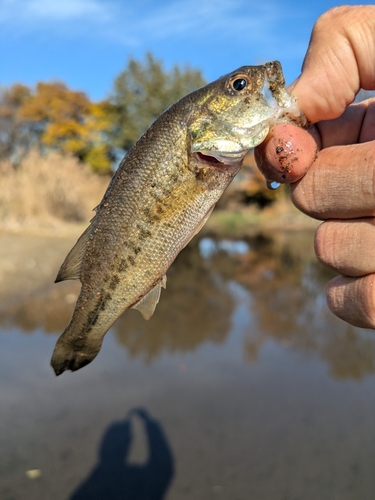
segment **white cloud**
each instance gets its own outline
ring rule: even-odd
[[[225,34],[235,42],[241,37],[258,38],[264,39],[273,35],[268,28],[280,18],[280,13],[276,2],[268,0],[265,8],[254,4],[250,9],[245,0],[191,0],[187,1],[175,0],[170,2],[159,2],[152,5],[157,6],[142,15],[129,11],[125,17],[127,28],[126,32],[134,33],[136,31],[154,39],[160,39],[176,35],[180,36],[191,35],[201,38],[213,32]]]
[[[108,3],[101,2],[100,0],[0,0],[0,23],[11,25],[33,25],[36,27],[45,22],[62,22],[80,20],[90,20],[97,19],[103,22],[103,15],[106,20],[109,20],[109,15]]]
[[[0,26],[4,36],[21,37],[27,33],[52,36],[59,34],[65,37],[81,37],[108,40],[132,49],[137,48],[149,49],[153,43],[169,39],[172,45],[174,40],[201,43],[203,52],[217,40],[227,43],[231,51],[242,50],[247,47],[255,47],[258,53],[267,52],[267,47],[280,46],[280,40],[284,39],[285,10],[289,11],[288,20],[295,16],[297,24],[301,13],[295,8],[291,10],[286,6],[290,1],[265,0],[256,3],[245,0],[162,0],[156,2],[152,0],[138,0],[131,2],[120,0],[0,0]],[[291,49],[295,52],[297,47],[284,47],[284,53]],[[282,26],[279,20],[284,20]]]
[[[100,2],[91,0],[65,0],[61,1],[41,0],[32,0],[28,2],[28,10],[30,14],[35,16],[36,18],[50,20],[61,20],[78,19],[96,16],[102,16],[103,14],[107,14],[106,10]]]

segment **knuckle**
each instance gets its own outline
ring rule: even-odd
[[[336,24],[341,18],[349,14],[350,16],[350,6],[338,6],[329,9],[320,16],[317,20],[314,27],[314,31],[321,31],[332,30],[332,26]]]

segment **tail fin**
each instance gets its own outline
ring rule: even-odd
[[[51,364],[57,376],[67,370],[76,371],[90,363],[95,358],[99,352],[101,347],[101,343],[98,347],[93,348],[93,346],[84,346],[78,347],[74,345],[74,343],[67,342],[64,338],[64,334],[62,334],[58,340],[51,359]]]

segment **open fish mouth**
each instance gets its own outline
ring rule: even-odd
[[[207,166],[221,170],[225,170],[238,169],[242,164],[244,158],[248,151],[246,149],[245,151],[233,153],[226,152],[224,153],[216,151],[199,151],[194,153],[194,155],[199,162],[204,164]]]

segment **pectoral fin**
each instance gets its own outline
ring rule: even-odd
[[[159,301],[161,292],[161,287],[166,288],[166,276],[165,274],[161,281],[153,288],[138,302],[132,306],[132,309],[137,309],[142,315],[145,320],[149,320],[152,316],[155,310],[156,306]]]

